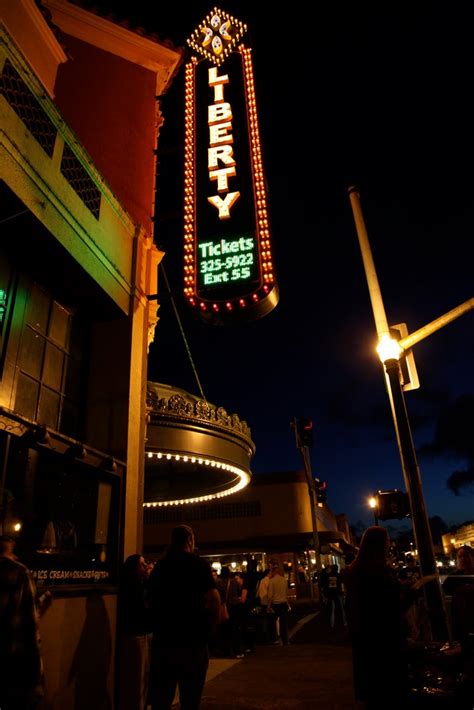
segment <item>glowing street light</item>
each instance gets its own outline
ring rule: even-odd
[[[378,338],[377,350],[385,371],[385,380],[393,418],[406,489],[410,503],[414,535],[419,556],[419,562],[422,576],[431,576],[433,580],[423,587],[431,622],[434,638],[445,640],[449,636],[444,599],[437,570],[431,534],[424,498],[420,474],[404,397],[404,390],[413,389],[418,386],[415,370],[413,380],[410,371],[410,350],[414,345],[467,312],[474,309],[474,297],[412,333],[408,334],[405,323],[390,328],[387,320],[367,233],[360,205],[359,195],[356,188],[351,187],[349,191],[351,204],[368,286]],[[393,332],[398,332],[400,336],[399,341],[392,337]],[[405,380],[404,367],[408,375],[408,381]]]
[[[373,496],[369,498],[368,503],[369,507],[373,510],[374,514],[374,523],[377,527],[378,526],[377,505],[377,499]]]
[[[449,636],[444,599],[437,570],[431,533],[424,498],[420,474],[403,392],[400,363],[401,345],[392,338],[386,315],[374,262],[360,204],[359,194],[355,187],[351,187],[349,191],[350,199],[372,306],[378,339],[377,350],[385,371],[385,380],[393,418],[406,489],[409,497],[413,524],[413,531],[419,555],[420,569],[422,576],[433,576],[433,580],[424,586],[424,592],[431,623],[434,638],[446,640]],[[414,339],[410,345],[418,341]]]
[[[402,350],[400,346],[398,341],[388,335],[384,334],[380,339],[378,344],[376,350],[382,363],[384,363],[388,360],[393,359],[399,360],[402,353]]]

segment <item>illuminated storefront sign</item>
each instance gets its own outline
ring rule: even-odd
[[[215,7],[187,42],[201,58],[192,57],[186,66],[185,162],[184,269],[184,293],[189,304],[197,308],[207,323],[218,324],[259,318],[273,309],[278,301],[278,287],[275,279],[254,85],[251,51],[240,42],[246,26]]]

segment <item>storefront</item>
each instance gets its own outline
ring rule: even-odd
[[[41,648],[45,675],[46,705],[53,710],[114,706],[116,613],[118,573],[123,557],[141,549],[146,415],[145,390],[148,348],[157,320],[157,303],[147,297],[157,292],[157,267],[163,255],[154,245],[152,224],[156,149],[161,116],[156,98],[168,90],[182,53],[65,0],[2,2],[0,65],[2,139],[0,143],[0,220],[2,224],[0,259],[0,530],[15,538],[17,558],[30,567],[39,590],[52,592],[53,602],[40,621]],[[123,135],[128,137],[127,150],[123,150]],[[123,96],[118,112],[117,95]]]
[[[16,555],[32,572],[39,590],[46,588],[54,592],[75,591],[86,588],[109,590],[116,588],[119,557],[120,495],[125,465],[106,454],[92,449],[57,433],[36,427],[22,418],[2,413],[0,417],[0,438],[3,478],[1,487],[3,498],[0,514],[0,532],[16,538]]]

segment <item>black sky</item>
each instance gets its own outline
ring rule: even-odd
[[[357,183],[389,322],[406,322],[411,332],[470,298],[473,294],[474,168],[472,92],[473,52],[467,9],[386,5],[373,9],[341,3],[306,8],[244,1],[219,5],[249,25],[248,42],[252,48],[277,269],[281,298],[278,308],[259,321],[236,328],[213,328],[200,323],[187,309],[181,296],[182,194],[179,181],[182,157],[182,70],[160,105],[166,122],[160,134],[156,240],[166,253],[164,262],[206,397],[249,422],[257,449],[253,469],[256,474],[302,467],[289,424],[294,416],[309,416],[314,420],[315,440],[312,457],[314,473],[328,481],[328,502],[335,512],[346,512],[352,522],[369,519],[366,497],[378,488],[404,487],[380,364],[374,352],[375,328],[347,191],[352,183]],[[437,416],[458,396],[473,392],[474,337],[472,311],[415,347],[415,356],[422,389],[406,395],[417,448],[432,441]],[[214,5],[189,2],[155,7],[144,0],[136,0],[131,6],[116,2],[94,2],[180,46]],[[462,457],[419,455],[429,515],[440,515],[450,523],[474,518],[472,486],[457,497],[445,487],[451,471],[467,466]],[[198,392],[170,303],[163,299],[149,366],[150,378]]]

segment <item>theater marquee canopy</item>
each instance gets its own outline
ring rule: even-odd
[[[215,7],[187,41],[196,55],[186,64],[185,87],[185,147],[184,292],[187,302],[199,311],[205,321],[216,325],[258,319],[273,309],[278,301],[278,288],[274,272],[270,228],[257,113],[251,50],[241,42],[247,26]]]
[[[241,490],[250,482],[251,476],[250,462],[255,450],[248,425],[235,414],[230,415],[221,407],[217,407],[179,388],[159,383],[148,382],[147,400],[148,416],[145,468],[145,507],[168,506],[197,503],[221,498]]]

